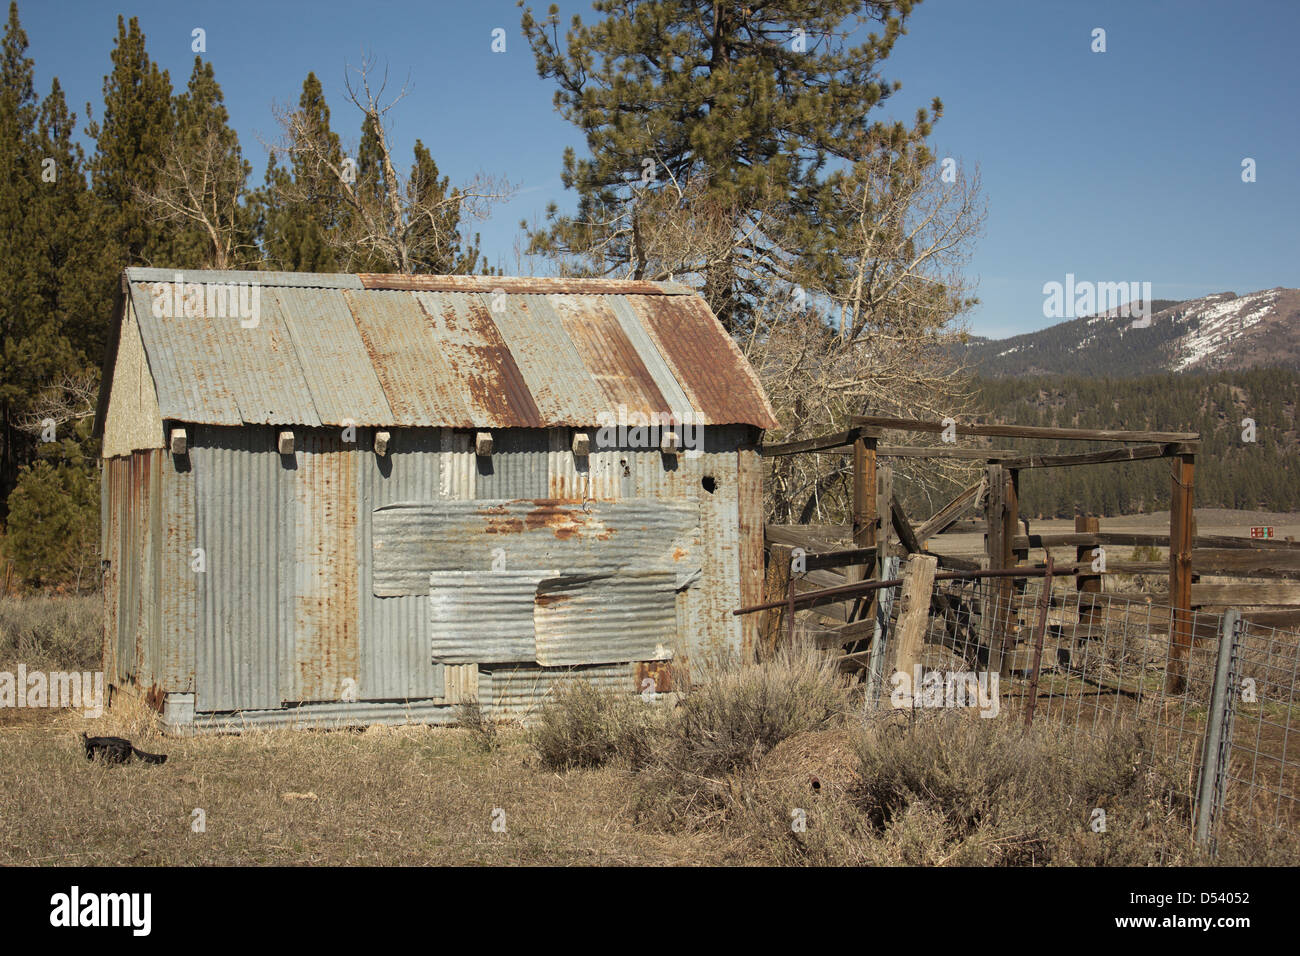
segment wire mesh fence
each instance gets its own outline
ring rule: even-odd
[[[1199,839],[1230,839],[1256,825],[1292,828],[1300,821],[1300,724],[1296,720],[1296,679],[1300,669],[1300,632],[1229,619],[1224,662],[1218,660],[1226,616],[1219,612],[1192,611],[1188,620],[1190,647],[1170,641],[1172,608],[1145,600],[1079,589],[1073,577],[1050,582],[1004,578],[942,581],[935,584],[922,649],[911,675],[887,674],[875,689],[874,706],[950,707],[963,705],[994,709],[1000,718],[1054,726],[1069,740],[1107,737],[1122,728],[1138,732],[1147,758],[1178,786],[1168,797],[1197,821]]]

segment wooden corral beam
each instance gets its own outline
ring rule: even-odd
[[[1020,468],[1063,467],[1165,458],[1185,453],[1195,454],[1200,442],[1187,441],[1135,446],[1083,454],[1065,455],[1033,455],[1003,459],[1001,463],[1007,468]]]
[[[1013,450],[1003,449],[958,448],[950,446],[892,446],[880,445],[877,451],[878,457],[908,459],[943,459],[988,461],[1015,457],[1017,453]]]
[[[957,436],[977,436],[1012,438],[1041,438],[1045,439],[1159,443],[1199,441],[1199,433],[1064,428],[1035,426],[969,424],[957,423],[952,426]],[[881,428],[915,432],[942,433],[947,427],[941,422],[881,416],[856,416],[851,419],[852,426]]]
[[[1169,535],[1107,532],[1094,533],[1076,533],[1017,535],[1016,548],[1041,548],[1110,545],[1124,546],[1169,547]],[[1194,539],[1194,546],[1199,549],[1219,549],[1245,552],[1276,551],[1291,551],[1300,552],[1300,543],[1275,540],[1242,538],[1213,535],[1197,535]]]
[[[895,495],[891,493],[890,498],[890,513],[892,525],[899,538],[900,542],[908,554],[920,552],[922,548],[917,535],[913,530],[905,511]]]
[[[978,482],[965,489],[916,529],[916,538],[923,544],[928,538],[941,534],[977,506],[986,488],[986,479],[983,478]]]
[[[786,443],[768,444],[760,446],[760,456],[765,458],[786,456],[797,454],[830,451],[848,451],[861,434],[861,429],[854,428],[849,430]]]

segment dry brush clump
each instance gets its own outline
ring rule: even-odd
[[[102,640],[102,596],[94,594],[78,596],[11,596],[0,598],[0,663],[23,662],[31,668],[84,669],[99,666]]]
[[[586,681],[574,680],[559,684],[528,734],[530,743],[545,769],[562,771],[581,768],[597,768],[616,761],[634,770],[645,762],[650,737],[658,717],[649,704],[638,696],[621,695],[596,687]]]

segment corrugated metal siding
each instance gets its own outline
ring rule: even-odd
[[[604,400],[598,410],[613,412],[624,406],[630,414],[657,415],[668,411],[667,402],[617,319],[609,308],[605,297],[579,296],[552,296],[551,304],[584,361],[588,375],[602,389]]]
[[[478,295],[463,293],[414,293],[414,299],[422,309],[435,341],[454,378],[447,387],[459,389],[470,409],[470,425],[487,427],[499,422],[509,422],[513,427],[540,428],[545,424],[511,353],[505,344],[488,308]]]
[[[555,570],[529,570],[515,571],[432,572],[429,577],[429,606],[433,659],[445,664],[491,663],[534,660],[536,653],[534,627],[534,602],[540,580],[557,575]]]
[[[293,650],[293,575],[295,532],[292,523],[293,486],[276,449],[274,428],[229,429],[198,427],[189,453],[195,473],[198,546],[206,551],[206,571],[200,577],[198,597],[199,630],[196,642],[196,710],[208,712],[278,707],[291,693]]]
[[[576,668],[545,668],[529,665],[499,667],[480,670],[478,682],[479,700],[497,714],[525,717],[535,714],[551,695],[557,685],[564,681],[583,680],[598,688],[618,693],[628,693],[636,690],[636,662]]]
[[[610,575],[572,576],[542,581],[535,599],[535,661],[544,666],[595,664],[670,658],[676,635],[675,571],[626,571]]]
[[[192,550],[197,546],[196,535],[194,474],[188,456],[175,458],[163,452],[160,456],[162,488],[160,587],[160,663],[159,684],[162,690],[170,692],[192,692],[194,688],[194,652],[197,629],[196,596],[196,574],[192,569]]]
[[[360,692],[357,608],[357,553],[356,530],[358,506],[355,469],[356,442],[345,446],[339,431],[323,430],[299,431],[294,479],[296,539],[294,677],[294,691],[287,699],[302,702],[339,700]]]
[[[385,507],[374,511],[374,591],[381,595],[419,594],[427,591],[430,571],[492,570],[495,548],[504,549],[505,570],[557,569],[563,573],[596,572],[628,568],[644,570],[684,568],[688,555],[678,542],[693,532],[698,520],[698,508],[690,503],[662,500],[638,500],[591,505],[588,512],[572,502],[479,500],[471,502],[412,503]]]
[[[703,422],[710,424],[748,424],[763,428],[776,427],[775,417],[755,374],[738,347],[700,298],[670,299],[655,297],[634,297],[627,303],[642,320],[647,331]]]
[[[509,429],[494,433],[494,447],[492,456],[478,456],[469,451],[474,459],[474,494],[477,499],[540,499],[548,497],[548,460],[550,440],[546,431],[539,429]]]
[[[764,569],[764,521],[763,484],[764,466],[757,451],[751,448],[738,451],[739,490],[738,495],[738,525],[740,545],[739,576],[739,594],[740,606],[751,606],[763,602]],[[757,647],[758,615],[751,614],[741,617],[742,637],[742,652],[748,661]]]
[[[590,425],[597,421],[594,412],[605,408],[605,394],[591,378],[579,350],[568,334],[548,295],[530,294],[510,298],[511,308],[492,314],[504,341],[515,356],[523,377],[544,420],[553,425]],[[485,295],[481,298],[490,305],[493,296]]]
[[[441,496],[442,429],[393,429],[388,456],[380,457],[373,453],[373,432],[359,430],[356,463],[358,602],[360,626],[360,696],[364,699],[400,701],[443,697],[443,666],[432,663],[427,591],[418,595],[379,597],[374,594],[371,510],[401,501],[434,501]]]

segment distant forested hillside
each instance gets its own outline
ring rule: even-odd
[[[1300,373],[1282,368],[1209,374],[1166,374],[1130,379],[1065,377],[980,379],[976,382],[982,407],[990,412],[992,420],[1014,424],[1200,432],[1203,440],[1197,462],[1195,496],[1197,506],[1286,511],[1300,509],[1300,439],[1296,417],[1300,394]],[[1169,507],[1169,465],[1161,460],[1040,470],[1022,473],[1021,504],[1023,514],[1067,517],[1078,509],[1104,514],[1123,514]],[[1101,447],[1095,443],[1035,442],[1034,451],[1077,452]],[[1243,443],[1241,421],[1248,416],[1256,422],[1257,442]],[[998,440],[998,446],[1015,447],[1018,443]]]

